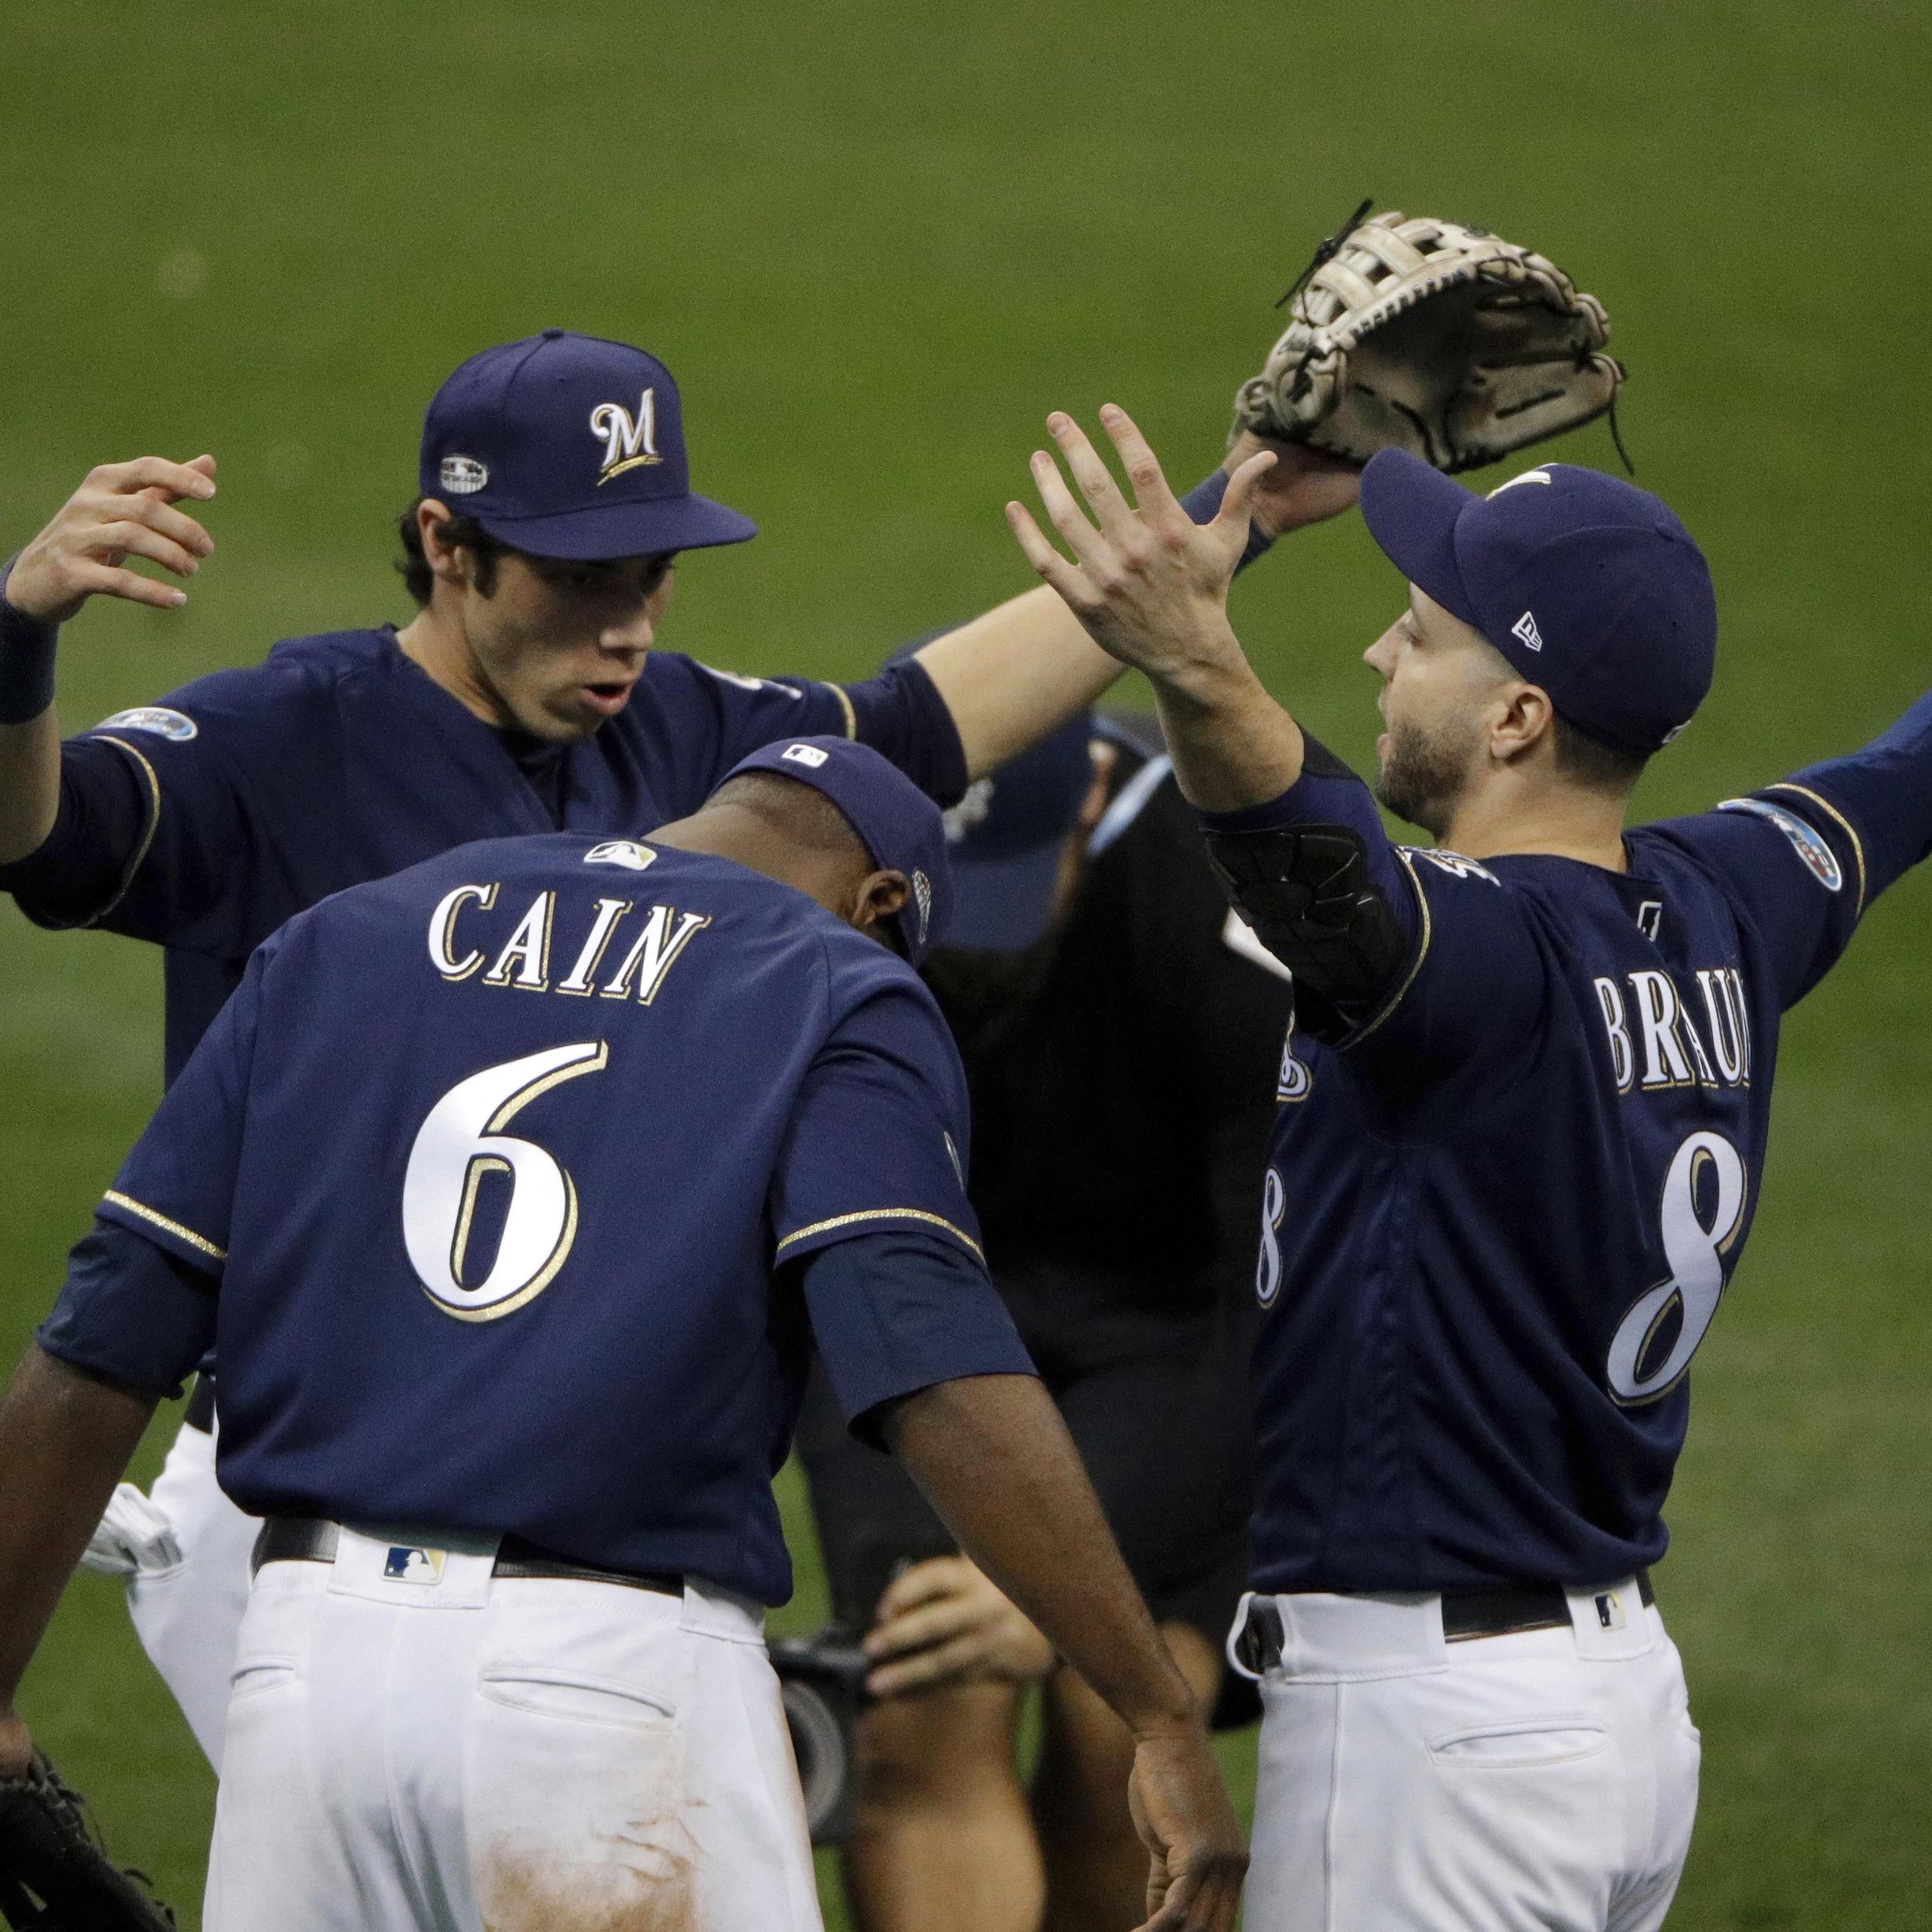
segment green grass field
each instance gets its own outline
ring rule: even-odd
[[[1648,812],[1696,808],[1871,734],[1926,684],[1922,461],[1932,419],[1917,239],[1932,187],[1923,126],[1932,15],[1906,1],[1564,9],[1512,0],[1338,8],[1211,0],[1185,9],[1061,0],[942,10],[910,5],[423,6],[14,0],[0,60],[0,555],[30,535],[93,462],[150,450],[221,457],[216,556],[179,615],[94,609],[66,637],[61,706],[75,726],[298,632],[401,615],[388,522],[410,499],[420,411],[440,376],[474,349],[555,323],[645,342],[682,379],[699,485],[761,519],[758,543],[690,563],[666,641],[730,668],[859,674],[900,638],[983,607],[1026,581],[1000,518],[1049,407],[1128,404],[1185,481],[1216,460],[1228,397],[1270,340],[1274,298],[1357,198],[1482,222],[1545,249],[1608,303],[1631,374],[1622,420],[1643,480],[1674,502],[1711,553],[1726,628],[1719,689],[1641,795]],[[1932,1440],[1925,1179],[1932,1162],[1932,879],[1903,885],[1787,1032],[1777,1130],[1753,1248],[1696,1369],[1697,1409],[1659,1592],[1687,1659],[1707,1753],[1699,1832],[1673,1925],[1695,1932],[1932,1926],[1932,1689],[1923,1545]],[[158,1086],[158,963],[123,941],[39,934],[0,910],[0,1345],[22,1346]],[[212,1783],[132,1639],[114,1585],[83,1577],[73,1588],[22,1698],[39,1734],[194,1924]],[[1368,754],[1372,684],[1355,657],[1391,614],[1400,588],[1354,519],[1299,539],[1243,583],[1236,617],[1265,674],[1345,755]],[[1556,453],[1613,466],[1600,425]],[[818,1580],[801,1537],[804,1590],[787,1622],[810,1623]]]

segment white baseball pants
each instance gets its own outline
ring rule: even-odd
[[[143,1648],[171,1691],[219,1775],[222,1769],[222,1740],[236,1641],[248,1597],[250,1558],[260,1522],[237,1509],[216,1481],[214,1434],[183,1423],[150,1493],[150,1502],[169,1519],[181,1560],[165,1568],[136,1570],[126,1584],[129,1611]]]
[[[1281,1665],[1265,1672],[1256,1815],[1245,1921],[1250,1932],[1650,1932],[1664,1923],[1688,1849],[1696,1804],[1699,1753],[1678,1654],[1658,1614],[1631,1583],[1570,1597],[1572,1627],[1444,1642],[1439,1598],[1299,1594],[1277,1597],[1285,1635]]]
[[[679,1597],[594,1581],[492,1578],[489,1553],[448,1553],[437,1573],[413,1559],[397,1577],[384,1574],[385,1544],[346,1533],[333,1563],[284,1560],[264,1565],[250,1597],[236,1659],[203,1921],[206,1932],[602,1932],[632,1924],[689,1932],[821,1932],[807,1825],[777,1682],[763,1645],[761,1614],[725,1595],[691,1587]]]

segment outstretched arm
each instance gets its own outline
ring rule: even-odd
[[[192,577],[214,545],[200,523],[173,505],[184,498],[206,499],[215,494],[215,459],[205,455],[185,465],[152,456],[97,468],[46,526],[20,551],[0,580],[0,865],[37,850],[53,829],[60,801],[60,742],[53,701],[53,659],[57,628],[77,614],[90,597],[104,594],[165,609],[181,606],[187,594],[125,567],[128,557],[143,557],[182,577]]]
[[[1099,697],[1121,673],[1123,661],[1100,640],[1053,587],[1025,593],[927,646],[917,655],[952,713],[973,777],[995,767]],[[1226,550],[1230,577],[1249,541],[1250,523],[1270,539],[1344,511],[1355,502],[1358,471],[1300,445],[1266,444],[1246,432],[1237,439],[1223,471],[1232,477],[1249,469],[1254,456],[1265,451],[1276,457],[1274,466],[1260,465],[1238,497],[1232,481],[1210,529]],[[1175,515],[1190,529],[1195,527],[1184,506],[1168,495]]]
[[[1126,1723],[1135,1737],[1135,1767],[1130,1796],[1136,1823],[1154,1858],[1149,1888],[1149,1932],[1225,1932],[1233,1923],[1247,1856],[1189,1686],[1175,1668],[1127,1570],[1063,1420],[1039,1381],[1025,1375],[981,1375],[937,1383],[896,1402],[881,1419],[885,1439],[971,1559],[992,1577]]]
[[[29,1348],[0,1403],[0,1777],[22,1773],[31,1757],[31,1740],[13,1706],[16,1689],[92,1531],[138,1445],[157,1400],[98,1379],[49,1355],[36,1345]]]
[[[1154,454],[1124,411],[1108,404],[1100,415],[1133,486],[1130,501],[1079,426],[1062,412],[1049,417],[1049,430],[1086,498],[1092,518],[1077,503],[1052,455],[1036,451],[1032,471],[1049,519],[1073,555],[1071,563],[1054,547],[1022,505],[1009,502],[1007,517],[1029,560],[1094,646],[1111,658],[1143,670],[1151,680],[1183,794],[1204,811],[1233,811],[1279,797],[1301,776],[1302,736],[1293,718],[1267,693],[1247,660],[1226,617],[1227,591],[1245,539],[1247,507],[1279,454],[1260,447],[1236,468],[1216,521],[1196,526],[1168,488]]]

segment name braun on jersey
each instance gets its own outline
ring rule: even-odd
[[[1750,1085],[1751,1043],[1747,1005],[1740,974],[1736,968],[1700,968],[1696,974],[1708,1023],[1710,1051],[1672,976],[1660,969],[1637,969],[1624,976],[1630,994],[1614,978],[1599,976],[1593,981],[1607,1034],[1617,1090],[1658,1090],[1694,1085],[1742,1087]]]
[[[565,920],[572,932],[582,930],[568,972],[552,983],[552,944],[558,924],[557,892],[551,889],[537,893],[492,956],[489,937],[466,930],[466,923],[495,909],[499,883],[470,883],[454,888],[438,901],[428,920],[426,943],[430,962],[444,980],[460,982],[481,971],[481,985],[501,988],[652,1002],[673,965],[696,934],[711,923],[710,916],[655,903],[644,911],[641,926],[630,917],[638,909],[634,901],[606,896],[597,898],[584,924],[566,910]],[[599,984],[607,957],[617,961]],[[627,944],[617,946],[621,932]]]

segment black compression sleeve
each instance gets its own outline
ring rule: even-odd
[[[38,923],[60,927],[83,923],[98,916],[121,892],[147,831],[150,802],[132,762],[110,742],[87,738],[67,740],[62,747],[60,798],[53,829],[36,851],[0,869],[0,889],[13,893],[24,912]]]
[[[58,624],[28,618],[7,600],[5,592],[15,558],[0,566],[0,725],[25,724],[41,716],[53,704]]]
[[[964,795],[968,781],[964,752],[953,717],[929,674],[913,658],[893,661],[868,680],[844,687],[854,712],[855,738],[886,756],[943,808],[954,804]]]

